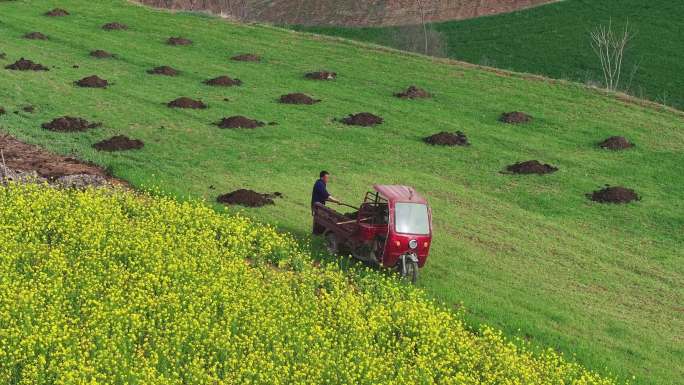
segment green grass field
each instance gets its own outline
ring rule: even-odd
[[[546,75],[552,77],[601,84],[603,78],[598,59],[590,47],[589,32],[598,26],[612,21],[614,27],[623,28],[626,20],[636,34],[626,55],[622,88],[639,97],[648,98],[680,109],[684,109],[684,64],[682,49],[684,45],[684,2],[659,0],[645,2],[637,0],[568,0],[535,8],[512,13],[461,21],[446,22],[433,24],[433,28],[440,33],[446,44],[446,55],[451,58],[517,71]],[[391,46],[397,44],[393,37],[398,28],[355,28],[311,27],[308,31],[368,41]]]
[[[60,0],[0,2],[0,51],[7,53],[3,67],[22,56],[51,67],[49,72],[0,71],[0,103],[9,113],[0,117],[0,128],[24,140],[101,164],[136,186],[156,187],[172,196],[214,199],[218,194],[242,188],[285,194],[273,207],[244,210],[249,215],[306,239],[310,228],[310,190],[320,168],[335,174],[330,190],[345,201],[356,204],[373,182],[411,184],[428,197],[434,209],[435,243],[420,283],[431,296],[454,307],[465,305],[470,323],[485,322],[502,329],[510,336],[523,336],[538,346],[556,348],[602,374],[613,373],[625,378],[636,375],[638,384],[670,384],[683,377],[684,271],[681,247],[684,242],[684,194],[681,167],[684,162],[684,119],[680,113],[628,103],[574,84],[535,80],[349,42],[259,26],[236,25],[205,16],[156,12],[121,1]],[[639,203],[618,206],[590,203],[584,195],[606,184],[633,187],[643,198]],[[83,133],[61,134],[42,130],[40,124],[65,114],[103,122],[103,127]],[[120,133],[145,141],[144,150],[118,153],[98,153],[90,147],[94,142]],[[507,164],[535,158],[560,168],[554,175],[519,177],[499,173]],[[438,148],[423,144],[421,138],[442,130],[464,130],[473,145],[466,148]],[[279,125],[250,130],[221,130],[211,124],[222,117],[239,114]],[[372,128],[347,127],[331,120],[363,110],[383,116],[385,124]],[[637,146],[621,153],[599,150],[595,143],[611,135],[627,135]],[[414,83],[433,92],[434,99],[411,101],[395,99],[391,94]],[[324,101],[312,106],[280,105],[275,99],[288,92],[305,92]],[[210,106],[205,110],[169,110],[164,103],[181,96],[200,98]],[[523,110],[536,118],[532,124],[520,126],[504,125],[496,120],[503,111]],[[242,79],[242,87],[219,89],[203,85],[201,80],[225,74]],[[114,83],[107,89],[81,89],[72,82],[94,73]],[[335,82],[305,81],[303,72],[327,68],[340,74]],[[175,78],[148,75],[145,70],[158,65],[169,65],[183,71]],[[263,54],[263,63],[241,63],[228,60],[231,55],[246,52]],[[167,37],[180,35],[194,40],[192,47],[166,46]],[[56,5],[68,9],[72,16],[49,19],[41,14]],[[102,31],[99,26],[114,20],[130,25],[128,31]],[[106,49],[118,57],[101,61],[87,56],[92,49]],[[25,40],[21,37],[34,29],[49,35],[48,41]],[[27,103],[37,107],[33,115],[19,110]]]

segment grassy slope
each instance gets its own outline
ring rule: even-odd
[[[660,0],[646,2],[638,0],[569,0],[523,11],[475,19],[434,24],[435,29],[442,33],[447,43],[447,56],[461,60],[525,72],[542,74],[557,78],[599,82],[603,79],[598,61],[590,47],[588,33],[599,24],[605,24],[612,19],[614,26],[623,27],[627,19],[637,34],[626,57],[624,86],[629,85],[629,74],[638,63],[638,69],[629,88],[630,93],[684,109],[684,62],[681,49],[684,43],[684,2]],[[393,28],[368,28],[350,29],[327,27],[313,27],[309,31],[392,45]]]
[[[598,371],[638,376],[643,384],[668,384],[684,375],[680,330],[684,330],[681,245],[684,241],[683,121],[682,116],[627,104],[577,86],[525,80],[406,54],[377,51],[354,43],[317,38],[260,26],[240,26],[194,15],[172,15],[112,1],[67,0],[0,2],[0,48],[12,61],[22,56],[56,67],[46,73],[0,72],[0,104],[11,111],[25,104],[37,105],[36,114],[10,114],[0,117],[0,127],[25,140],[100,163],[138,186],[158,186],[169,194],[209,198],[242,187],[285,193],[276,206],[247,212],[304,237],[310,227],[309,196],[315,174],[323,167],[336,175],[330,190],[348,202],[356,202],[371,183],[404,183],[414,185],[429,198],[434,208],[436,232],[433,252],[420,283],[437,298],[454,305],[464,302],[471,322],[486,321],[513,335],[526,335],[538,344],[577,354],[579,361]],[[583,195],[606,183],[623,184],[637,189],[644,201],[626,206],[605,206],[589,203]],[[40,123],[66,113],[104,122],[104,127],[84,134],[56,134],[40,129]],[[525,159],[539,159],[559,166],[561,171],[549,177],[514,177],[498,173],[506,164]],[[147,146],[139,152],[100,154],[91,149],[92,142],[120,133],[145,140]],[[420,138],[441,130],[465,130],[474,145],[468,148],[432,148],[420,142]],[[249,131],[220,130],[209,123],[237,113],[280,124]],[[351,128],[332,122],[332,118],[366,110],[382,115],[387,123],[375,128]],[[602,151],[593,146],[599,139],[616,134],[627,135],[639,145],[622,154]],[[414,82],[437,94],[431,101],[401,101],[390,94]],[[286,106],[274,102],[281,93],[303,91],[325,100],[314,106]],[[170,110],[163,103],[180,96],[201,97],[210,107],[202,111]],[[496,122],[499,113],[509,110],[523,110],[537,117],[529,126],[508,126]],[[70,82],[95,73],[114,82],[108,90],[76,89]],[[226,73],[246,82],[241,88],[219,89],[203,86],[200,80]],[[329,68],[341,74],[335,83],[304,81],[303,71]],[[177,78],[149,76],[144,70],[163,63],[185,71]],[[263,64],[230,62],[226,57],[241,52],[258,52],[266,57]],[[74,13],[68,18],[48,19],[40,14],[58,4]],[[88,57],[89,49],[106,49],[119,55],[117,60],[99,61]],[[196,41],[192,47],[165,46],[164,39],[180,34]],[[130,31],[106,32],[98,29],[103,23],[117,20],[131,25]],[[52,37],[49,41],[24,41],[22,34],[37,29]]]

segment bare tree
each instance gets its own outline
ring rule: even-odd
[[[424,42],[424,54],[428,56],[428,33],[427,26],[425,18],[425,5],[424,0],[416,0],[416,6],[417,6],[420,17],[420,22],[423,30]]]
[[[237,20],[242,21],[246,21],[251,16],[251,5],[249,0],[224,0],[224,1],[221,7],[222,9],[226,9],[229,16]]]
[[[390,37],[391,41],[389,45],[402,50],[423,53],[431,56],[446,57],[447,51],[447,47],[446,40],[442,34],[429,26],[425,29],[418,25],[407,25],[393,28]],[[426,35],[427,37],[427,49],[425,45]]]
[[[619,86],[623,63],[624,54],[628,46],[634,35],[629,28],[629,22],[625,23],[625,27],[621,32],[613,31],[612,19],[607,26],[601,25],[590,33],[592,47],[594,51],[599,58],[604,78],[604,82],[606,89],[613,91],[617,90]]]
[[[408,51],[421,53],[432,56],[445,57],[447,53],[447,46],[445,37],[430,24],[427,19],[427,11],[429,0],[411,0],[415,7],[416,20],[415,24],[397,26],[391,29],[390,41],[388,44],[396,48]]]
[[[632,84],[636,75],[640,68],[640,62],[636,62],[638,63],[633,64],[632,68],[629,74],[629,79],[625,88],[630,94],[632,89]]]

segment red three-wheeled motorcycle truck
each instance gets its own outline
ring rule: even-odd
[[[313,208],[315,224],[322,232],[325,237],[327,246],[332,253],[349,254],[360,260],[387,268],[396,269],[400,275],[415,283],[418,276],[418,269],[424,266],[431,246],[432,230],[431,210],[426,200],[411,187],[399,185],[373,185],[374,191],[367,192],[364,200],[360,207],[348,206],[358,210],[354,214],[344,214],[317,202]]]

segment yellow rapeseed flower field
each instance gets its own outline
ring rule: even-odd
[[[304,249],[288,235],[240,216],[221,215],[200,203],[182,203],[169,199],[108,190],[66,191],[35,185],[0,187],[0,384],[12,384],[468,384],[615,384],[550,351],[533,355],[523,345],[505,340],[499,331],[484,327],[476,334],[468,330],[458,316],[427,299],[421,291],[380,274],[358,274],[330,266],[314,267]]]

